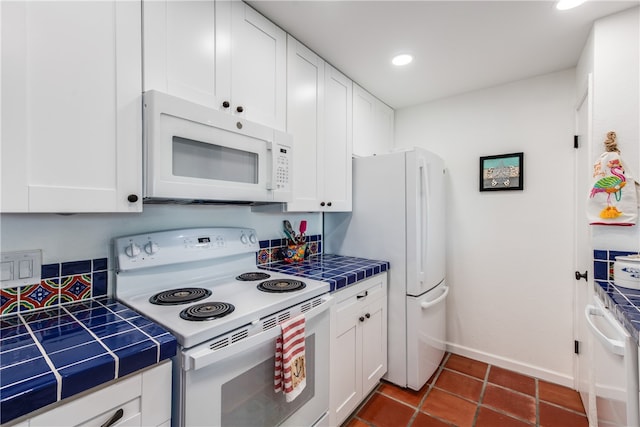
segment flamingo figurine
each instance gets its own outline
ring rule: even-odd
[[[603,218],[614,218],[623,214],[611,204],[611,196],[615,194],[616,201],[621,201],[622,189],[626,184],[626,178],[624,175],[624,170],[618,158],[610,161],[607,165],[610,169],[612,176],[607,176],[598,180],[594,185],[589,196],[592,198],[599,193],[607,193],[607,207],[599,214]]]

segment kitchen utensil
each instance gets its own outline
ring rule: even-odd
[[[291,224],[288,220],[284,220],[283,222],[284,228],[285,233],[290,240],[294,242],[296,242],[296,234]]]

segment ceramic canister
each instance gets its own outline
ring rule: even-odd
[[[634,289],[640,289],[640,255],[631,255],[627,256],[617,256],[614,265],[614,283],[618,286]]]

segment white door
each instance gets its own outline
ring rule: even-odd
[[[580,273],[587,273],[588,280],[576,279],[574,286],[575,303],[574,310],[574,339],[578,342],[579,352],[575,357],[574,374],[576,387],[580,393],[589,419],[595,419],[595,400],[594,391],[589,389],[591,370],[593,366],[592,355],[592,344],[584,313],[585,306],[590,302],[593,286],[593,254],[591,246],[590,230],[586,214],[586,201],[588,193],[589,184],[591,141],[591,74],[576,110],[578,147],[575,151],[575,206],[574,219],[575,227],[574,254],[576,271]]]
[[[432,153],[420,149],[416,149],[406,153],[406,194],[407,236],[406,240],[407,266],[407,295],[418,296],[438,285],[444,279],[445,271],[445,214],[444,163],[439,157]]]

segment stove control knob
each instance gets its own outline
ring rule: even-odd
[[[249,242],[249,238],[243,233],[240,238],[242,244],[247,244]]]
[[[256,244],[257,242],[257,236],[253,233],[251,233],[249,237],[249,241],[253,244]]]
[[[134,243],[132,243],[125,247],[125,254],[130,257],[133,258],[140,254],[141,250],[140,246]]]
[[[148,242],[144,247],[145,252],[150,255],[154,254],[158,252],[158,247],[157,243],[153,242]]]

